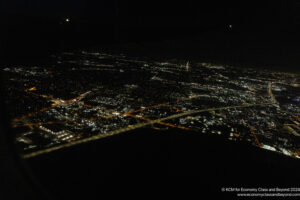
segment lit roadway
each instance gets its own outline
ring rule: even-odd
[[[179,113],[163,118],[152,120],[143,116],[133,114],[139,112],[153,108],[157,108],[166,106],[170,104],[169,102],[147,107],[132,111],[124,113],[123,112],[123,116],[144,120],[145,122],[127,126],[127,127],[105,133],[101,133],[97,135],[88,138],[78,139],[74,141],[70,141],[67,143],[25,154],[23,156],[24,158],[28,158],[36,156],[42,154],[51,152],[60,149],[99,139],[110,136],[115,135],[154,124],[158,124],[171,127],[185,130],[189,130],[189,128],[182,126],[164,122],[165,121],[177,118],[204,112],[240,108],[259,106],[270,105],[275,104],[276,100],[272,92],[272,84],[273,83],[269,82],[268,87],[268,93],[271,98],[272,103],[253,104],[246,104],[239,106],[234,106],[215,108],[211,108],[200,110],[194,110],[186,112],[182,112],[178,109],[175,111]],[[56,99],[48,96],[32,93],[36,88],[31,88],[27,91],[33,95],[41,96],[48,99],[54,103],[49,107],[43,108],[37,112],[29,113],[25,115],[20,118],[15,118],[13,121],[13,127],[24,126],[28,126],[31,130],[35,126],[40,126],[44,124],[62,124],[67,121],[61,121],[55,122],[51,121],[47,122],[32,123],[28,123],[28,118],[39,113],[52,109],[58,106],[62,106],[73,103],[81,105],[87,107],[93,107],[93,106],[85,104],[81,101],[86,96],[92,92],[90,91],[86,92],[73,99],[67,100]],[[261,147],[261,144],[258,139],[256,135],[253,127],[249,126],[251,132],[254,138],[257,145]],[[98,118],[92,118],[88,120],[93,121],[100,120],[102,117],[107,119],[116,117],[116,115],[111,115],[107,116],[102,116]],[[192,96],[192,97],[180,99],[177,102],[181,101],[198,97],[199,96]]]
[[[60,149],[99,139],[133,130],[155,124],[158,124],[174,128],[177,128],[185,130],[189,130],[189,128],[183,126],[165,122],[164,121],[205,112],[230,109],[252,107],[259,106],[272,105],[276,105],[277,102],[273,93],[272,92],[272,82],[269,82],[267,88],[268,95],[271,99],[271,103],[251,104],[245,104],[237,106],[232,106],[216,108],[211,108],[200,110],[194,110],[183,112],[177,108],[174,110],[178,113],[170,116],[153,120],[140,115],[136,115],[136,113],[141,112],[148,109],[164,107],[170,105],[170,102],[163,103],[159,104],[120,114],[125,117],[130,117],[142,120],[146,122],[144,122],[132,125],[122,128],[104,133],[100,133],[91,137],[78,139],[78,137],[68,141],[68,143],[63,144],[25,154],[22,156],[25,158],[30,158],[42,154],[51,152]],[[69,104],[75,104],[90,108],[101,108],[98,106],[93,106],[85,104],[81,100],[83,99],[91,93],[91,91],[88,91],[82,94],[75,98],[68,100],[63,100],[44,95],[33,93],[37,89],[34,87],[27,90],[31,95],[38,96],[45,98],[51,101],[52,105],[35,112],[29,113],[26,115],[13,119],[13,127],[26,126],[33,130],[33,126],[39,127],[45,124],[63,124],[68,121],[72,121],[72,118],[66,117],[65,121],[51,121],[45,122],[31,123],[28,118],[37,114],[41,112],[44,112],[59,106],[65,106]],[[86,120],[91,121],[95,121],[103,119],[103,118],[108,119],[113,118],[119,116],[108,113],[108,116],[94,117]],[[259,141],[254,129],[252,126],[248,126],[256,142],[257,146],[261,147],[262,145]],[[176,103],[186,100],[193,99],[202,95],[192,95],[188,98],[178,99]]]
[[[175,125],[167,123],[163,123],[163,121],[165,121],[182,117],[190,115],[199,114],[197,113],[205,112],[221,110],[229,109],[242,108],[260,106],[271,105],[274,103],[264,103],[260,104],[251,104],[239,106],[233,106],[216,108],[212,108],[200,110],[194,110],[177,114],[162,118],[153,120],[147,119],[145,117],[146,122],[140,123],[134,125],[130,125],[124,128],[123,128],[105,133],[101,133],[97,135],[90,137],[74,141],[64,144],[59,145],[45,149],[39,150],[31,153],[25,154],[24,153],[23,158],[29,158],[37,156],[41,154],[48,153],[57,150],[88,142],[104,138],[110,136],[116,135],[122,133],[136,129],[142,128],[147,126],[152,125],[157,123],[169,126],[180,128],[185,128],[183,127],[179,127]],[[131,114],[125,113],[124,116],[137,117],[137,116]],[[161,106],[165,104],[160,104],[156,106]],[[257,139],[256,135],[255,138]],[[148,108],[143,108],[146,109]]]

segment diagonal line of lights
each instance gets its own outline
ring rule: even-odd
[[[26,159],[34,157],[43,154],[52,152],[61,149],[85,143],[92,141],[101,139],[107,137],[120,134],[126,132],[137,129],[141,128],[168,120],[175,119],[181,117],[195,114],[203,112],[207,112],[211,111],[222,110],[239,108],[243,108],[259,106],[273,105],[273,103],[263,103],[261,104],[251,104],[239,106],[232,106],[226,107],[214,108],[199,110],[194,110],[182,113],[172,115],[167,117],[154,120],[151,120],[143,123],[139,123],[135,125],[130,125],[125,128],[123,128],[105,133],[103,133],[87,138],[82,139],[64,144],[59,145],[45,149],[40,150],[26,154],[22,155],[23,158]]]

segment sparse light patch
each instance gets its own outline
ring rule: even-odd
[[[27,89],[30,91],[36,91],[38,89],[36,87],[32,87],[32,88]]]

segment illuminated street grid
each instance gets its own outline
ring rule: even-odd
[[[11,117],[16,144],[21,148],[26,158],[62,148],[147,126],[160,130],[171,129],[179,129],[196,132],[200,134],[217,134],[234,141],[247,141],[258,147],[281,153],[291,157],[300,158],[300,75],[251,69],[241,69],[228,66],[220,66],[207,63],[192,63],[172,60],[163,62],[150,61],[146,58],[142,59],[131,58],[123,55],[113,55],[95,52],[70,52],[52,56],[53,63],[48,66],[4,66],[3,71],[7,86],[7,102]]]

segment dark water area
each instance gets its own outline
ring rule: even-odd
[[[118,189],[126,187],[135,188],[150,188],[154,193],[160,188],[164,188],[168,185],[174,188],[192,188],[196,180],[198,192],[214,192],[213,195],[218,195],[221,187],[265,187],[295,186],[300,178],[298,171],[300,164],[298,160],[275,153],[260,149],[248,144],[232,142],[221,137],[201,134],[194,132],[190,132],[174,130],[164,131],[157,131],[150,129],[141,129],[115,136],[46,154],[27,160],[35,175],[49,192],[62,199],[84,195],[99,195],[99,188],[105,190],[111,188]]]

